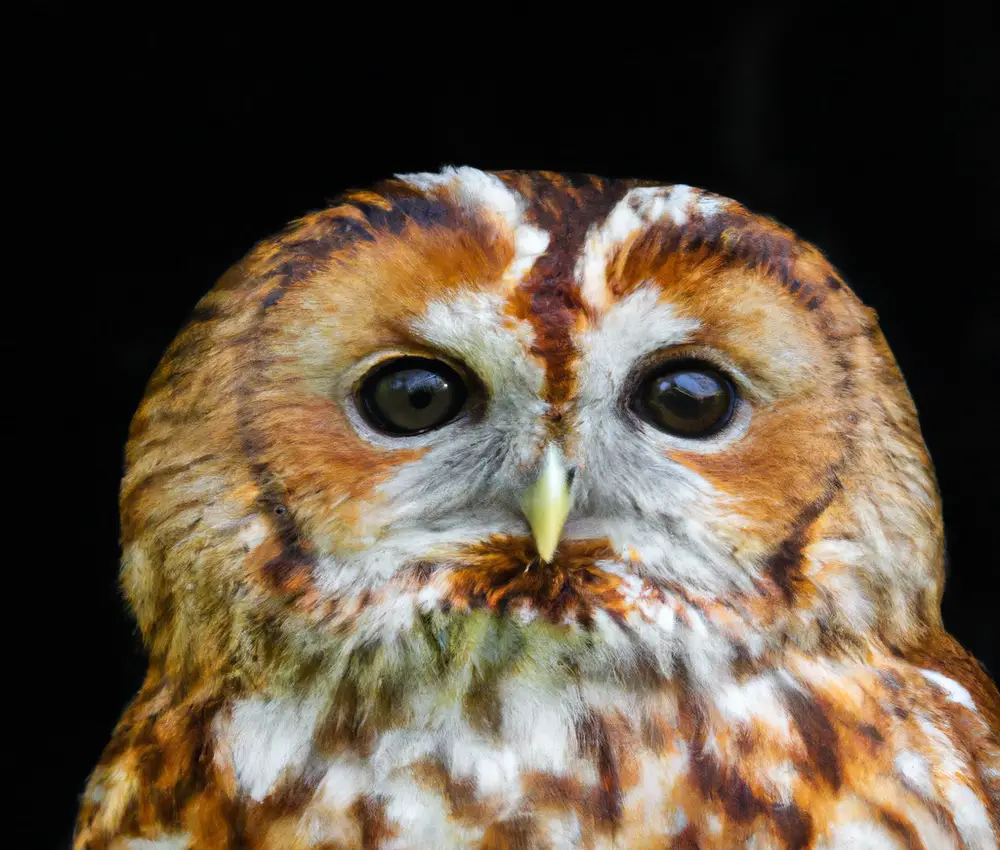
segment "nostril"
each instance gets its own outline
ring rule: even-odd
[[[571,487],[574,481],[576,473],[576,467],[570,467],[566,473],[566,481],[567,487]]]

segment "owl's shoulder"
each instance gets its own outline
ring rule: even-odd
[[[1000,692],[989,673],[977,659],[962,647],[956,639],[942,629],[928,636],[919,644],[894,650],[900,659],[930,675],[931,679],[947,687],[947,681],[953,682],[967,693],[976,710],[986,722],[996,740],[1000,745]]]

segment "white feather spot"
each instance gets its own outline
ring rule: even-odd
[[[968,690],[957,682],[942,674],[932,670],[920,669],[924,677],[945,691],[948,700],[964,706],[970,710],[978,713],[978,710]]]
[[[368,765],[356,759],[339,759],[329,764],[317,790],[317,796],[324,805],[338,810],[347,808],[359,797],[371,789],[373,782],[373,773]]]
[[[151,839],[145,838],[125,838],[125,849],[130,850],[185,850],[190,846],[191,838],[190,833],[184,833]]]
[[[944,794],[950,805],[955,825],[968,850],[996,850],[997,846],[989,814],[980,798],[966,785],[955,782],[948,782],[944,788]]]
[[[243,545],[247,552],[249,552],[258,547],[267,537],[267,528],[261,519],[256,517],[238,533],[238,538]]]
[[[909,786],[928,798],[933,798],[935,791],[929,765],[926,759],[917,752],[910,750],[903,750],[897,754],[894,761],[895,769]]]
[[[903,845],[884,827],[874,821],[858,820],[834,825],[830,830],[830,839],[829,843],[824,842],[817,845],[817,850],[904,850]]]
[[[503,284],[508,291],[521,282],[531,269],[538,257],[546,251],[551,237],[547,232],[527,224],[520,224],[513,230],[514,255],[503,275]]]
[[[671,217],[675,224],[682,226],[687,223],[689,217],[687,210],[689,203],[693,200],[693,195],[691,187],[683,184],[673,186],[663,212],[667,215]]]
[[[312,737],[320,708],[319,701],[298,702],[276,699],[251,698],[237,701],[232,706],[231,717],[217,721],[216,733],[220,743],[220,751],[228,753],[238,785],[256,801],[263,800],[283,775],[295,773],[302,768],[311,750]]]
[[[746,725],[756,720],[787,737],[790,731],[788,715],[776,695],[773,679],[765,675],[753,678],[741,683],[728,683],[721,686],[715,699],[717,705],[722,714],[735,723]]]
[[[533,685],[524,679],[519,678],[506,681],[501,690],[502,726],[504,740],[515,742],[518,758],[522,769],[543,771],[562,776],[566,771],[572,748],[572,713],[578,704],[571,693],[561,693]]]

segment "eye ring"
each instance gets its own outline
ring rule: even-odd
[[[735,384],[729,377],[711,364],[696,360],[687,359],[663,362],[653,367],[638,379],[629,401],[629,407],[640,418],[663,432],[687,439],[705,439],[720,433],[733,421],[739,398]]]
[[[402,356],[380,363],[361,379],[356,396],[358,409],[368,424],[375,429],[389,436],[412,436],[438,429],[455,420],[465,407],[469,394],[465,381],[455,369],[441,360],[416,356]]]

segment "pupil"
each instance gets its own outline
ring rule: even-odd
[[[426,389],[421,389],[413,392],[410,396],[410,402],[412,406],[418,409],[425,409],[431,402],[433,397],[431,392]]]

